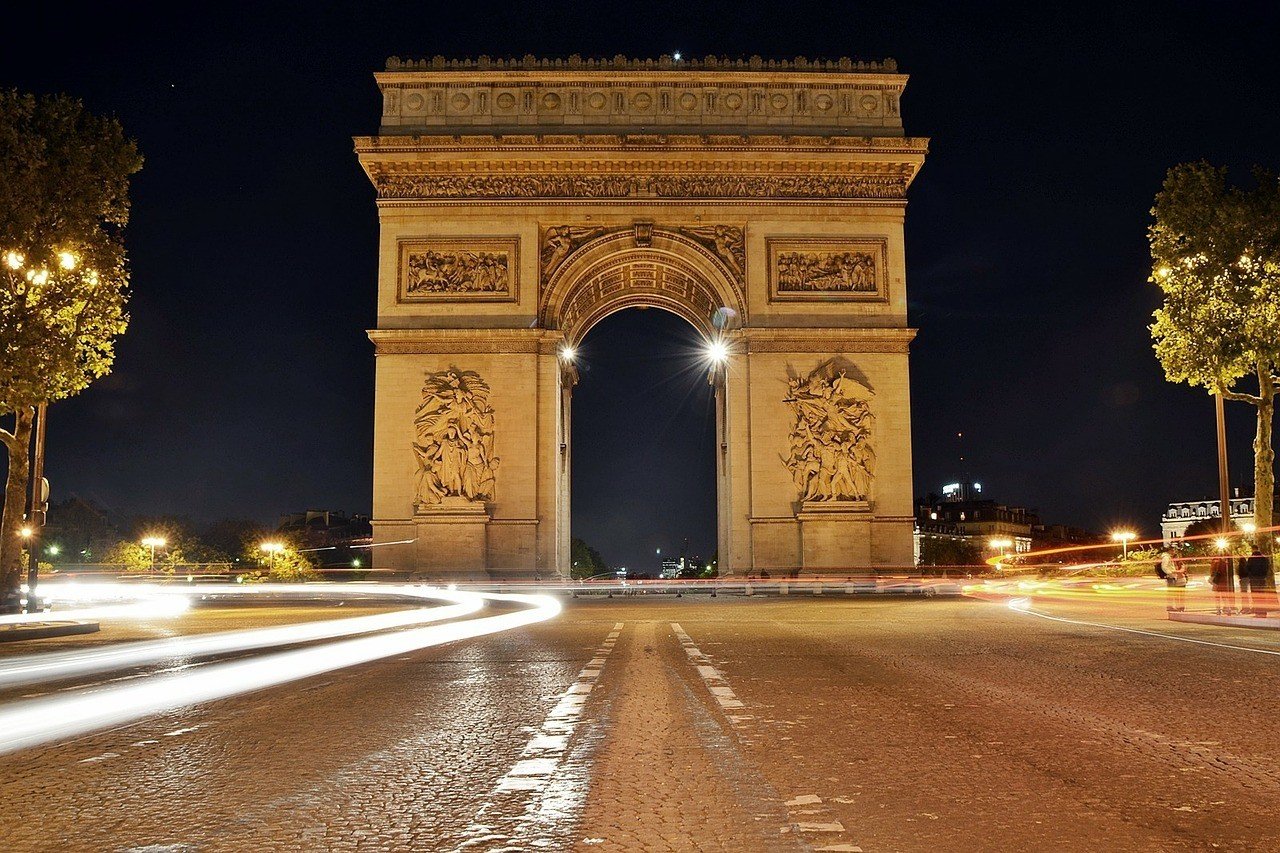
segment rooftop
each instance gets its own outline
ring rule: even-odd
[[[584,57],[574,54],[566,58],[539,57],[529,54],[519,58],[494,58],[484,55],[474,59],[448,59],[441,55],[420,59],[409,59],[393,56],[386,60],[386,71],[479,71],[496,70],[527,71],[638,71],[661,70],[734,71],[782,71],[840,73],[876,73],[897,74],[897,61],[890,58],[879,61],[863,61],[843,57],[834,60],[812,59],[800,56],[790,60],[764,59],[757,54],[745,59],[711,55],[703,58],[676,58],[672,55],[664,55],[657,58],[632,58],[620,55],[609,58]]]

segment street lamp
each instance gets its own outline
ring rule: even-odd
[[[141,544],[150,549],[150,558],[151,570],[154,571],[155,567],[155,551],[157,547],[163,548],[166,544],[166,540],[163,537],[149,536],[141,539]]]
[[[1129,542],[1137,538],[1137,534],[1132,531],[1124,530],[1126,531],[1116,531],[1111,534],[1111,541],[1122,543],[1122,560],[1127,559],[1127,547]]]
[[[723,341],[716,339],[708,342],[705,351],[706,356],[713,365],[718,366],[727,361],[729,353],[728,345]]]
[[[283,543],[276,541],[264,542],[260,545],[260,550],[268,554],[269,564],[269,569],[274,569],[274,561],[277,554],[283,551],[285,547]]]
[[[1002,560],[1008,557],[1008,551],[1014,544],[1013,540],[1009,538],[999,537],[995,537],[988,540],[988,546],[994,550],[998,550]]]

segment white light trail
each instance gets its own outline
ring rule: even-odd
[[[25,700],[0,709],[0,753],[67,738],[103,728],[129,723],[158,713],[257,690],[380,659],[433,646],[518,628],[553,618],[561,611],[561,604],[551,596],[478,594],[481,598],[526,605],[528,609],[469,620],[333,642],[297,650],[264,655],[246,660],[215,664],[199,669],[150,677],[140,682],[78,691],[69,694]]]
[[[0,660],[0,687],[5,687],[146,665],[174,659],[222,654],[315,641],[447,620],[472,615],[484,606],[483,598],[473,593],[450,592],[429,587],[381,586],[374,588],[359,588],[362,593],[402,600],[406,598],[447,601],[453,604],[431,608],[415,607],[397,612],[255,629],[192,635],[156,640],[122,643],[100,648],[52,653],[42,653]],[[186,610],[187,597],[172,596],[146,604],[150,607],[179,604]],[[204,593],[223,590],[223,586],[182,587],[183,592]],[[322,587],[323,593],[350,595],[352,588]],[[240,595],[246,587],[230,587]],[[249,592],[261,592],[261,588],[249,587]]]

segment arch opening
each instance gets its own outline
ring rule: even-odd
[[[617,306],[582,330],[574,359],[579,378],[572,395],[572,434],[577,437],[568,474],[572,499],[569,523],[575,574],[584,575],[585,546],[590,546],[614,567],[625,566],[630,577],[659,577],[663,559],[685,559],[685,573],[694,571],[694,559],[710,564],[718,550],[719,476],[717,457],[717,403],[715,389],[708,384],[704,330],[681,313],[662,306]]]

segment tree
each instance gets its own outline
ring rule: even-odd
[[[611,568],[598,551],[580,539],[574,537],[571,541],[571,577],[575,579],[583,579],[610,572]]]
[[[923,566],[964,566],[981,564],[981,546],[968,540],[949,536],[940,536],[924,535],[921,541],[919,564]]]
[[[3,515],[0,519],[0,595],[13,594],[22,580],[22,525],[28,485],[29,452],[35,406],[75,395],[112,368],[115,338],[125,331],[128,275],[122,234],[129,216],[128,179],[141,168],[142,158],[117,121],[88,114],[79,100],[62,95],[38,97],[0,90],[0,281],[0,415],[13,415],[13,430],[0,430],[0,438],[9,456]]]
[[[256,539],[246,541],[242,553],[242,563],[258,567],[251,574],[253,580],[267,580],[279,582],[298,582],[320,579],[311,553],[300,550],[299,543],[278,534],[272,534],[268,544]],[[279,548],[263,549],[265,543]]]
[[[1227,170],[1201,162],[1171,168],[1151,210],[1155,220],[1149,230],[1153,270],[1150,280],[1160,287],[1165,299],[1150,328],[1156,353],[1168,380],[1202,387],[1229,400],[1249,403],[1257,408],[1257,428],[1254,442],[1255,522],[1259,530],[1273,526],[1274,466],[1272,431],[1276,392],[1280,382],[1280,181],[1274,173],[1255,168],[1253,188],[1241,188],[1227,184]],[[1273,538],[1259,536],[1262,547],[1270,554]]]

